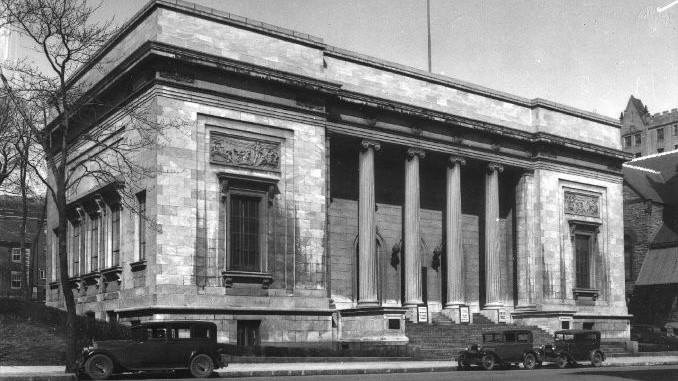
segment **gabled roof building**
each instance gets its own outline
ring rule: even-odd
[[[668,323],[678,323],[678,191],[678,150],[639,158],[624,164],[624,207],[626,286],[630,310],[638,323],[653,324],[663,326]]]
[[[640,99],[630,96],[625,110],[620,116],[621,124],[622,145],[624,152],[632,154],[635,158],[674,150],[678,149],[678,109],[673,109],[669,111],[664,111],[660,113],[650,114],[647,107]]]

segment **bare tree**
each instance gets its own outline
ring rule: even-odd
[[[69,281],[67,249],[67,218],[68,196],[85,186],[117,184],[123,205],[134,212],[138,212],[135,194],[143,180],[156,174],[156,168],[146,156],[161,142],[167,129],[181,127],[182,120],[157,120],[152,97],[142,95],[133,100],[111,106],[88,92],[92,85],[77,74],[78,69],[87,64],[101,64],[99,52],[115,33],[110,22],[95,23],[92,16],[96,8],[89,5],[87,0],[0,0],[0,14],[21,34],[31,40],[50,70],[44,72],[34,65],[24,62],[15,63],[0,72],[5,97],[10,100],[28,131],[30,139],[40,147],[40,157],[27,160],[28,165],[45,186],[57,212],[58,222],[58,258],[59,280],[67,311],[68,346],[66,372],[74,371],[78,332],[75,301]],[[90,116],[104,116],[99,119]],[[43,162],[46,168],[39,168]]]

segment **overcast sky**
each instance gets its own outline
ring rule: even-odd
[[[431,0],[432,72],[529,98],[542,98],[617,118],[631,94],[642,99],[652,113],[678,107],[678,4],[660,12],[656,9],[667,7],[673,0]],[[328,44],[421,69],[427,69],[426,0],[193,0],[199,4],[321,37]],[[100,12],[101,17],[115,17],[116,22],[123,23],[144,5],[146,1],[128,0],[105,0]]]

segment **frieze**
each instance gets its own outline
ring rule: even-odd
[[[275,171],[280,171],[280,144],[276,142],[263,141],[259,140],[239,138],[228,136],[212,134],[210,144],[210,161],[211,163]]]
[[[569,214],[592,217],[599,217],[599,198],[596,196],[574,193],[570,192],[565,192],[564,199],[565,214]]]

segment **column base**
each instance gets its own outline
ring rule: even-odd
[[[372,308],[373,307],[379,307],[380,305],[379,301],[373,300],[375,301],[359,301],[357,307],[359,308],[368,307]]]
[[[460,307],[465,305],[465,303],[463,302],[448,302],[447,304],[446,302],[444,309],[457,309]]]
[[[499,302],[490,302],[492,303],[487,303],[481,308],[484,310],[493,310],[500,309],[504,307],[503,303]]]

